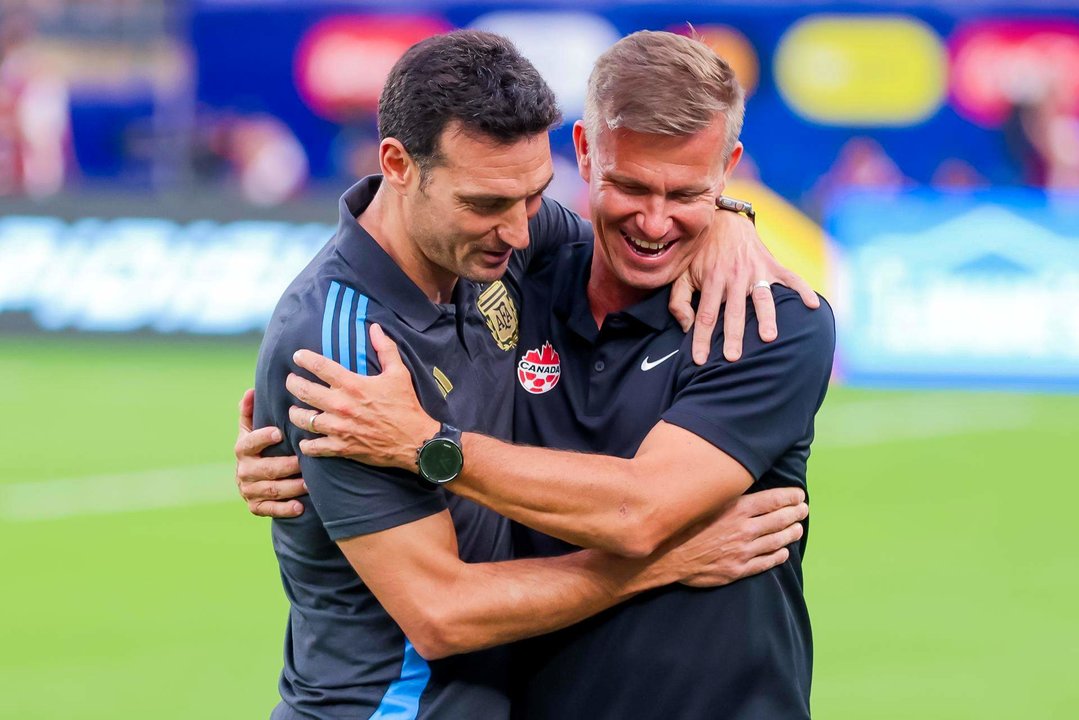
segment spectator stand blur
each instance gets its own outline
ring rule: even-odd
[[[585,213],[586,196],[573,159],[570,126],[581,115],[586,78],[596,57],[619,37],[644,27],[696,34],[730,62],[747,92],[746,155],[729,192],[755,201],[768,246],[833,299],[840,321],[840,366],[860,377],[849,348],[864,340],[856,306],[901,302],[896,288],[871,302],[860,249],[873,237],[892,254],[874,261],[910,270],[903,282],[925,282],[982,299],[987,282],[1005,295],[1049,288],[1054,302],[1070,302],[1079,284],[1066,259],[1076,254],[1079,181],[1079,10],[1051,0],[969,0],[963,3],[849,2],[689,3],[673,0],[628,4],[551,0],[546,3],[487,1],[261,0],[26,0],[4,2],[0,25],[0,208],[8,215],[46,215],[62,221],[48,248],[87,247],[85,217],[110,220],[152,216],[175,224],[176,248],[190,248],[192,221],[217,221],[212,238],[239,238],[234,221],[281,222],[252,245],[277,253],[266,237],[310,237],[305,222],[333,223],[333,200],[349,182],[377,169],[377,98],[387,72],[404,51],[417,40],[458,27],[487,29],[510,37],[553,85],[567,120],[551,134],[556,176],[550,195]],[[1040,353],[1079,362],[1079,330],[1065,329],[1059,343],[1032,337]],[[41,309],[51,302],[40,288],[30,295],[0,297],[0,325],[12,307]],[[0,229],[0,254],[22,245],[16,218]],[[899,257],[932,236],[943,259]],[[1010,280],[981,277],[978,269],[1011,268]],[[933,293],[913,294],[938,309]],[[1030,251],[1016,259],[1020,242]]]
[[[178,17],[175,5],[164,0],[122,2],[115,0],[25,0],[6,2],[0,20],[4,45],[0,55],[0,89],[3,99],[5,150],[3,161],[6,195],[24,194],[37,199],[86,185],[166,188],[183,175],[185,153],[192,111],[191,50],[177,35]]]

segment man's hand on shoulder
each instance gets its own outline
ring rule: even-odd
[[[732,363],[741,357],[746,318],[746,297],[751,296],[759,323],[758,332],[762,341],[770,342],[778,336],[774,301],[768,286],[772,284],[784,285],[798,292],[807,308],[816,308],[820,305],[817,295],[805,280],[778,263],[761,240],[752,222],[745,215],[718,209],[708,231],[710,238],[694,258],[688,270],[674,282],[671,293],[670,310],[686,332],[693,328],[692,356],[695,363],[704,364],[708,358],[721,307],[725,303],[723,356]],[[692,308],[692,295],[695,290],[701,290],[697,311]]]
[[[282,440],[281,430],[272,426],[253,430],[254,391],[249,389],[244,393],[239,405],[239,432],[234,448],[234,453],[237,461],[236,474],[236,484],[241,497],[246,501],[250,512],[257,516],[284,518],[300,516],[304,510],[302,502],[294,499],[307,493],[307,488],[301,475],[297,456],[262,457],[260,453]]]
[[[370,331],[371,344],[377,353],[382,371],[378,375],[360,376],[345,370],[341,365],[316,353],[304,350],[297,352],[295,358],[296,365],[311,373],[325,384],[313,382],[293,373],[287,378],[286,386],[295,398],[315,410],[294,406],[288,411],[291,422],[298,427],[324,436],[300,441],[300,451],[307,457],[345,457],[371,465],[416,471],[416,453],[421,444],[438,433],[439,423],[424,411],[417,396],[410,373],[403,361],[396,345],[377,324],[372,324]]]

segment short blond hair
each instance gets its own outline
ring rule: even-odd
[[[583,119],[587,135],[593,139],[602,128],[624,128],[635,132],[673,136],[693,134],[711,125],[717,114],[723,114],[726,124],[725,158],[729,157],[738,141],[744,118],[744,93],[730,66],[707,45],[698,39],[668,32],[640,31],[621,39],[599,57],[590,75]]]

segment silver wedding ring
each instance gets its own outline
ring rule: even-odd
[[[762,288],[766,289],[770,289],[770,283],[764,280],[759,280],[753,284],[752,289]]]
[[[314,425],[316,417],[322,413],[315,412],[309,419],[307,424],[309,431],[313,433],[318,433]]]

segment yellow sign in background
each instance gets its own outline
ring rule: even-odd
[[[794,111],[805,118],[822,124],[848,126],[905,126],[925,120],[935,113],[945,98],[947,87],[947,61],[945,49],[933,29],[916,18],[884,15],[871,16],[813,15],[795,24],[783,37],[776,52],[774,70],[778,90]]]

